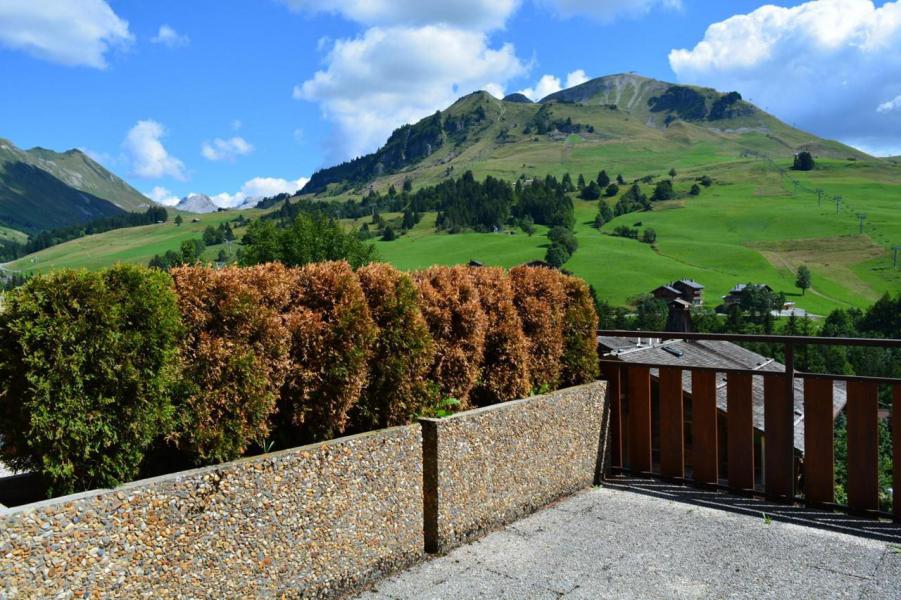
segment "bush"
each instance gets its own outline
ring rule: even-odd
[[[559,385],[561,370],[561,360],[564,345],[563,334],[564,307],[566,298],[561,275],[556,271],[544,268],[523,266],[514,268],[510,272],[515,304],[523,325],[523,330],[528,342],[528,348],[532,390],[554,389]]]
[[[135,477],[146,450],[156,437],[171,430],[172,416],[171,388],[176,377],[179,324],[176,300],[168,274],[142,267],[121,265],[100,273],[65,271],[35,278],[6,296],[0,319],[0,407],[3,458],[15,469],[35,471],[43,477],[52,493],[66,493],[98,487],[111,487]]]
[[[801,151],[795,155],[792,168],[793,170],[808,171],[815,169],[815,162],[810,152],[806,151]]]
[[[363,291],[355,274],[347,262],[312,263],[294,271],[292,295],[286,317],[286,324],[291,336],[291,352],[292,366],[281,395],[281,407],[294,439],[302,441],[329,439],[345,431],[350,411],[358,400],[368,377],[368,361],[376,332]]]
[[[547,236],[552,243],[560,244],[565,247],[570,255],[574,253],[578,247],[578,242],[572,230],[562,226],[555,226],[548,232]]]
[[[475,385],[480,374],[485,342],[487,318],[482,308],[478,292],[467,267],[445,267],[437,266],[415,274],[414,279],[418,288],[420,307],[435,344],[436,353],[430,371],[430,379],[436,383],[442,396],[457,398],[464,409],[468,404],[469,394]]]
[[[654,244],[657,238],[656,231],[652,228],[647,228],[642,232],[641,242],[649,244]]]
[[[668,179],[664,179],[657,183],[652,197],[652,201],[660,201],[669,200],[675,198],[675,192],[673,186],[672,181]]]
[[[601,188],[596,181],[591,181],[586,187],[582,188],[580,196],[582,199],[589,200],[596,200],[600,197],[602,192]]]
[[[563,266],[571,257],[571,255],[567,248],[561,244],[555,242],[549,246],[545,256],[545,262],[552,267],[559,268]]]
[[[528,342],[523,331],[522,322],[516,309],[510,278],[502,268],[477,268],[471,270],[471,276],[478,290],[482,308],[487,316],[484,357],[478,384],[472,394],[475,405],[484,406],[527,396],[530,390]]]
[[[562,370],[561,383],[565,386],[578,385],[590,382],[597,378],[599,371],[597,348],[597,338],[598,318],[590,289],[584,281],[574,277],[564,276],[563,284],[566,296],[563,326],[564,349],[562,359]]]
[[[172,270],[183,321],[187,330],[182,351],[185,386],[178,444],[192,453],[198,462],[211,463],[239,458],[253,442],[264,443],[270,433],[270,418],[275,410],[278,395],[289,369],[289,350],[290,338],[282,317],[291,295],[292,278],[289,270],[277,263],[248,268],[230,267],[218,270],[199,267],[183,267]]]
[[[419,308],[417,290],[408,276],[390,265],[375,263],[359,269],[358,275],[377,333],[369,361],[369,379],[353,415],[354,429],[367,430],[404,424],[414,415],[422,414],[429,402],[426,378],[434,356],[434,346],[426,323]]]

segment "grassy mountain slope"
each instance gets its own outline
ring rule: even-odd
[[[48,228],[65,226],[125,212],[145,210],[152,202],[80,151],[75,150],[59,153],[40,148],[21,150],[8,141],[0,138],[0,223],[11,228],[30,233]]]
[[[489,174],[508,178],[566,172],[596,172],[600,161],[614,160],[630,173],[666,163],[678,168],[691,166],[688,150],[703,146],[710,148],[703,161],[728,161],[748,152],[761,152],[778,159],[788,157],[803,149],[824,157],[868,159],[866,154],[837,142],[824,140],[783,123],[734,94],[723,94],[711,89],[677,85],[629,74],[598,78],[552,95],[535,104],[499,100],[482,91],[463,97],[446,110],[395,131],[383,147],[374,153],[315,173],[303,191],[303,195],[358,195],[371,187],[382,189],[410,177],[416,185],[433,184],[452,174],[470,170],[480,176]]]
[[[179,227],[171,219],[166,223],[114,230],[80,238],[31,254],[3,266],[7,270],[17,272],[42,273],[65,268],[79,268],[98,269],[122,262],[147,264],[154,255],[163,254],[169,250],[178,250],[184,240],[201,238],[206,226],[214,226],[242,215],[249,219],[255,218],[266,212],[254,208],[242,211],[227,211],[204,214],[183,214],[184,222]],[[205,258],[213,261],[221,247],[213,245],[206,250]],[[234,231],[239,238],[243,235],[243,229]]]

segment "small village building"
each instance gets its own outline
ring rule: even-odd
[[[683,279],[673,283],[672,287],[676,289],[680,292],[680,297],[694,306],[701,306],[703,303],[703,294],[704,286],[696,281],[689,279]]]
[[[773,291],[769,285],[765,284],[746,284],[742,283],[734,286],[727,295],[722,298],[725,305],[728,306],[740,304],[743,296],[749,287],[762,288],[772,293]]]

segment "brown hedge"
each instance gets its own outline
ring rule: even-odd
[[[566,297],[563,332],[564,342],[564,350],[562,358],[562,385],[567,386],[584,384],[597,379],[599,372],[597,341],[598,318],[591,293],[587,284],[579,278],[568,276],[562,276]]]
[[[358,400],[368,377],[367,363],[376,332],[363,291],[355,274],[348,263],[343,261],[310,264],[294,271],[292,295],[286,314],[286,325],[290,334],[292,368],[282,390],[281,398],[286,417],[301,441],[328,439],[345,431],[349,413]]]
[[[534,391],[545,389],[552,390],[558,387],[561,376],[561,363],[564,347],[563,324],[566,296],[561,273],[555,270],[539,267],[522,266],[510,270],[510,277],[513,288],[515,304],[523,325],[523,330],[528,341],[528,345],[531,382]]]
[[[186,332],[182,350],[183,365],[182,374],[186,389],[182,403],[179,445],[192,452],[200,462],[221,462],[239,457],[253,442],[263,443],[270,433],[270,418],[275,409],[279,391],[290,367],[288,332],[283,323],[282,315],[290,299],[292,280],[289,270],[277,263],[246,268],[233,267],[217,270],[205,267],[180,267],[171,271]]]
[[[479,381],[472,394],[474,403],[483,406],[528,396],[530,390],[529,343],[523,331],[523,325],[516,308],[510,278],[503,268],[471,268],[471,276],[478,289],[482,308],[486,315],[487,325],[484,356]]]
[[[367,430],[404,424],[414,415],[422,414],[428,403],[427,375],[434,356],[434,346],[425,320],[419,308],[417,290],[409,276],[390,265],[382,263],[374,263],[360,269],[357,274],[378,332],[369,361],[369,380],[354,413],[353,424],[356,430]]]
[[[467,268],[462,266],[450,267],[437,266],[415,273],[414,280],[418,289],[420,308],[426,321],[435,344],[435,356],[430,371],[430,379],[437,384],[439,393],[443,398],[452,397],[460,401],[462,409],[468,405],[469,395],[479,377],[484,349],[487,319],[482,308],[478,292]]]

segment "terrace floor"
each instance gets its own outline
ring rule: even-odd
[[[383,581],[361,595],[359,599],[556,598],[901,598],[901,525],[854,518],[825,511],[779,505],[739,496],[699,491],[648,480],[624,479],[576,495],[477,541]]]

